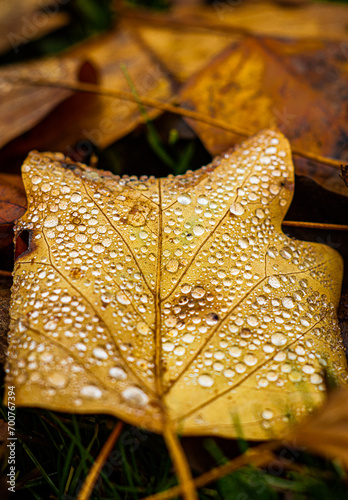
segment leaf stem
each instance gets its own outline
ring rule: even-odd
[[[138,103],[138,98],[142,105],[158,109],[198,121],[243,137],[249,137],[255,134],[256,131],[248,130],[234,125],[228,124],[222,120],[217,119],[204,114],[175,105],[168,102],[164,102],[144,96],[135,97],[131,92],[103,87],[95,84],[81,82],[77,83],[72,82],[68,83],[43,79],[39,79],[35,80],[23,77],[15,80],[11,83],[24,83],[28,85],[61,88],[78,92],[94,93],[94,94],[116,98],[122,100]],[[324,164],[336,169],[341,169],[343,161],[304,151],[296,147],[292,147],[293,154]]]
[[[177,435],[173,430],[169,423],[165,421],[165,425],[163,435],[165,441],[173,463],[179,482],[180,493],[185,500],[198,500],[198,496],[197,492],[186,457]]]
[[[90,471],[78,495],[77,500],[88,500],[93,490],[94,486],[103,467],[107,458],[112,450],[122,430],[123,426],[123,422],[119,421],[112,431],[99,454]]]

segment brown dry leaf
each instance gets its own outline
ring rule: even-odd
[[[122,66],[124,65],[139,95],[155,98],[159,100],[166,101],[173,97],[172,84],[165,71],[153,55],[138,42],[129,29],[119,26],[117,30],[109,34],[98,37],[82,44],[70,52],[72,56],[84,60],[88,59],[98,70],[100,78],[99,82],[101,86],[123,90],[130,91]],[[136,103],[120,101],[111,97],[89,95],[89,101],[85,103],[84,109],[76,113],[73,121],[68,113],[62,117],[62,128],[59,135],[54,128],[52,139],[56,148],[60,150],[67,150],[68,146],[79,140],[90,140],[103,149],[132,130],[140,123],[144,123],[144,119]],[[151,119],[157,116],[162,112],[152,108],[147,110],[148,115]]]
[[[313,453],[319,454],[331,460],[339,460],[346,469],[348,469],[348,407],[347,403],[348,393],[348,388],[342,388],[329,394],[329,398],[323,407],[309,419],[302,423],[293,433],[289,439],[289,443],[295,447],[299,446]]]
[[[348,155],[346,137],[348,130],[346,119],[347,105],[346,84],[348,73],[348,62],[342,52],[339,44],[311,41],[285,42],[272,39],[255,39],[249,38],[239,43],[237,48],[228,49],[192,78],[182,92],[182,100],[190,108],[253,132],[276,124],[289,138],[293,146],[306,151],[336,158],[343,158]],[[241,140],[240,136],[197,122],[189,121],[205,145],[212,154],[220,153]],[[321,168],[309,161],[299,160],[296,164],[298,173],[309,175],[327,188],[347,194],[338,170],[326,167]],[[318,68],[323,69],[318,74]]]
[[[151,24],[137,23],[133,21],[132,25],[140,39],[158,58],[163,66],[167,68],[170,73],[178,82],[185,82],[224,49],[241,38],[233,33],[215,32],[204,32],[198,31],[189,26],[178,29],[174,26],[151,26]]]
[[[16,260],[14,275],[7,384],[16,386],[17,406],[38,406],[60,411],[110,413],[130,423],[164,434],[170,429],[189,435],[211,434],[232,437],[239,433],[232,421],[237,413],[247,439],[265,439],[284,435],[293,419],[300,419],[325,399],[324,370],[332,371],[340,384],[347,380],[347,368],[336,317],[342,274],[342,260],[338,253],[325,245],[292,240],[281,232],[282,219],[292,199],[294,176],[289,143],[279,131],[271,130],[261,133],[202,169],[167,179],[120,177],[72,162],[59,153],[31,153],[22,169],[29,209],[17,224],[16,232],[30,231],[30,248]]]
[[[65,25],[68,20],[66,13],[59,12],[59,5],[53,5],[60,3],[49,0],[0,0],[0,53],[13,49],[16,53],[20,48],[20,46],[29,42]]]
[[[2,224],[10,224],[23,215],[26,208],[26,196],[22,180],[20,176],[16,175],[0,173],[0,228]]]
[[[7,334],[9,329],[10,321],[10,317],[9,312],[11,292],[12,279],[3,277],[0,277],[0,362],[1,366],[5,361],[6,359],[7,341]]]
[[[64,84],[75,80],[74,75],[77,63],[89,62],[97,72],[100,85],[121,90],[130,90],[121,67],[124,64],[139,94],[165,101],[171,98],[173,94],[171,82],[157,60],[135,38],[129,30],[120,27],[115,31],[106,35],[96,37],[71,49],[52,62],[48,72],[43,65],[42,73],[33,76],[34,68],[28,66],[24,78],[60,81]],[[24,137],[14,149],[25,149],[26,152],[34,147],[42,150],[55,149],[71,153],[73,147],[79,140],[81,150],[85,147],[86,142],[90,141],[103,148],[128,133],[144,120],[137,104],[122,101],[108,97],[89,94],[78,94],[63,103],[41,123]],[[51,110],[54,96],[60,102],[65,97],[71,95],[70,91],[45,87],[29,87],[38,100],[34,102],[30,93],[26,98],[27,86],[19,86],[20,97],[15,96],[23,114],[24,104],[34,116],[36,122],[46,114],[47,110]],[[8,126],[9,120],[6,120],[6,133],[4,141],[14,137],[34,124],[28,120],[27,126],[23,127],[23,121],[18,121],[18,130]],[[153,108],[147,110],[149,117],[153,118],[161,113]],[[13,103],[7,99],[8,112],[13,116]],[[67,74],[61,74],[61,68],[71,68]],[[37,67],[41,68],[42,62],[37,62]]]
[[[348,164],[344,165],[343,164],[341,169],[342,171],[342,177],[347,187],[348,187]]]
[[[76,82],[78,71],[82,63],[79,59],[50,57],[27,63],[20,63],[2,67],[0,71],[0,95],[1,99],[0,110],[0,147],[29,129],[35,125],[57,105],[71,95],[71,91],[58,88],[45,87],[37,87],[23,83],[22,79],[27,78],[34,80],[49,78],[57,81]]]
[[[8,174],[0,174],[0,245],[2,261],[2,269],[6,268],[6,264],[12,266],[14,251],[13,240],[14,235],[13,230],[14,223],[19,217],[23,215],[26,209],[26,197],[22,180],[20,176]]]
[[[216,1],[210,6],[178,6],[172,9],[169,14],[153,14],[146,10],[125,8],[120,11],[123,16],[131,19],[163,26],[188,27],[206,32],[221,32],[259,35],[286,38],[322,39],[343,41],[348,39],[347,25],[348,19],[347,9],[345,5],[313,2],[292,7],[283,5],[278,5],[272,2],[254,0],[256,1],[228,2]]]

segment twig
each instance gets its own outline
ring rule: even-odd
[[[112,431],[99,454],[90,471],[78,495],[77,500],[88,500],[92,492],[99,475],[103,467],[106,460],[113,448],[122,430],[123,426],[123,422],[119,421]]]
[[[8,277],[12,278],[12,272],[8,271],[0,270],[0,276],[4,277]]]
[[[299,227],[315,229],[327,230],[342,231],[348,231],[348,225],[334,224],[330,224],[313,222],[297,221],[292,221],[284,220],[283,223],[284,226]]]
[[[152,107],[158,109],[198,121],[206,124],[235,134],[244,137],[250,137],[256,132],[229,124],[221,120],[185,108],[144,96],[139,96],[139,101],[145,106]],[[67,83],[41,79],[36,80],[32,80],[28,78],[19,78],[11,83],[16,83],[20,82],[28,85],[61,88],[78,92],[83,92],[116,98],[125,101],[137,103],[137,100],[131,92],[103,87],[95,84],[87,83]],[[297,148],[292,148],[293,154],[324,164],[337,169],[341,169],[343,161],[308,152]]]
[[[251,464],[255,466],[260,467],[265,465],[274,459],[273,450],[279,447],[279,441],[275,441],[273,442],[266,443],[254,448],[248,450],[245,454],[241,455],[225,464],[215,468],[201,475],[193,481],[196,488],[200,488],[211,482],[215,481],[240,468],[246,465]],[[141,500],[169,500],[176,497],[182,493],[182,486],[178,485],[165,491],[144,498]]]

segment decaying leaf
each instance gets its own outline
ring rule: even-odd
[[[3,82],[3,88],[0,92],[5,93],[6,101],[1,106],[2,115],[0,119],[1,145],[18,136],[44,118],[53,107],[71,95],[70,91],[57,88],[23,84],[23,78],[31,80],[46,80],[64,83],[74,83],[78,78],[78,69],[87,61],[95,71],[95,78],[105,87],[129,91],[129,85],[121,68],[124,64],[139,94],[165,101],[173,96],[171,81],[159,63],[146,48],[139,43],[128,29],[119,26],[117,30],[102,36],[95,37],[76,46],[62,54],[59,58],[51,58],[32,63],[9,66],[0,72]],[[42,150],[55,149],[69,153],[77,141],[82,151],[86,147],[86,143],[91,142],[103,148],[127,134],[144,120],[137,104],[118,100],[110,97],[88,94],[78,94],[64,102],[40,124],[31,130],[13,147],[16,152],[20,149],[26,152],[35,147]],[[152,108],[147,110],[149,118],[154,118],[161,112]],[[13,85],[13,81],[20,78],[20,82]]]
[[[296,6],[280,5],[270,1],[259,1],[227,2],[217,0],[212,5],[198,6],[179,5],[171,9],[169,13],[154,13],[144,10],[127,8],[122,8],[121,13],[124,17],[141,20],[152,24],[171,26],[181,29],[187,27],[205,32],[220,32],[242,34],[252,34],[260,36],[268,36],[298,39],[321,39],[342,41],[348,39],[346,27],[347,21],[347,13],[345,5],[308,2]]]
[[[165,101],[173,97],[173,91],[170,80],[165,71],[150,51],[141,45],[127,28],[121,25],[116,30],[110,33],[85,42],[71,51],[71,55],[84,60],[88,59],[99,71],[100,83],[104,87],[130,91],[122,66],[125,67],[139,95],[143,95]],[[127,134],[144,120],[137,103],[126,102],[103,96],[90,96],[90,102],[86,103],[84,109],[78,111],[72,122],[67,113],[64,122],[64,129],[54,141],[58,143],[58,149],[63,150],[78,140],[89,140],[103,148]],[[159,115],[160,111],[153,109],[147,109],[148,117],[153,118]]]
[[[348,154],[346,137],[348,130],[346,121],[347,103],[346,81],[348,74],[347,60],[339,43],[314,41],[283,41],[272,39],[259,39],[247,38],[234,47],[225,51],[192,78],[182,92],[183,102],[192,109],[236,125],[253,133],[260,129],[275,125],[281,129],[289,138],[294,147],[331,157],[344,159]],[[197,132],[208,150],[214,154],[218,154],[242,140],[240,136],[192,120],[191,125]],[[346,195],[346,189],[337,170],[302,160],[296,163],[296,172],[307,175],[328,188]]]
[[[4,277],[0,277],[0,364],[4,363],[6,359],[7,341],[7,335],[9,328],[10,320],[9,311],[11,291],[10,292],[12,280]]]
[[[51,0],[11,0],[11,3],[7,0],[0,0],[0,53],[12,49],[17,52],[20,46],[27,43],[33,39],[43,36],[53,30],[64,26],[68,20],[68,16],[57,8],[58,5],[54,5]]]
[[[177,81],[184,82],[199,70],[200,70],[214,57],[224,49],[240,38],[236,35],[232,33],[198,31],[189,27],[161,26],[153,26],[143,23],[134,23],[133,20],[132,27],[136,29],[137,34],[142,41],[159,59],[162,65],[167,68]]]
[[[293,187],[293,169],[289,144],[280,132],[268,129],[198,171],[167,179],[120,177],[72,162],[59,153],[31,153],[22,168],[29,208],[17,225],[16,232],[30,231],[30,248],[16,260],[12,293],[10,342],[7,371],[7,384],[16,386],[16,405],[36,406],[65,411],[110,413],[130,423],[161,433],[169,427],[185,434],[211,434],[232,437],[239,433],[233,424],[236,413],[248,439],[261,439],[282,435],[292,421],[300,419],[325,399],[324,371],[330,371],[340,384],[347,380],[347,367],[337,324],[336,309],[339,297],[342,265],[339,253],[324,245],[293,240],[281,233],[282,219],[292,199]]]
[[[0,68],[0,95],[1,99],[0,110],[0,147],[21,134],[35,125],[50,111],[58,104],[71,95],[71,91],[58,88],[40,87],[24,84],[22,80],[26,78],[33,80],[49,78],[58,81],[76,81],[78,70],[82,63],[80,60],[68,57],[59,60],[53,56],[36,61],[14,64]]]
[[[19,175],[5,174],[0,174],[0,248],[2,251],[2,266],[6,266],[7,263],[12,264],[13,260],[14,247],[13,246],[13,229],[16,219],[23,215],[26,209],[26,197],[22,180]]]
[[[14,223],[16,219],[17,219],[24,214],[26,207],[26,197],[22,180],[19,175],[5,174],[1,173],[0,176],[0,225]]]

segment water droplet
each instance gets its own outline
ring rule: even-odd
[[[209,313],[206,318],[206,323],[211,326],[217,324],[217,323],[219,320],[219,316],[215,313]]]
[[[127,379],[127,375],[125,371],[120,367],[116,367],[118,366],[110,368],[109,372],[109,376],[116,380],[125,380]]]
[[[191,290],[191,285],[187,284],[183,284],[181,287],[181,292],[184,294],[188,294]]]
[[[81,195],[78,193],[73,193],[71,196],[71,200],[73,203],[77,203],[81,201]]]
[[[174,259],[172,259],[168,261],[165,267],[168,272],[175,273],[177,272],[179,267],[179,263],[178,260]]]
[[[316,373],[312,375],[311,374],[310,381],[311,383],[317,385],[317,384],[321,384],[323,382],[323,378],[320,374]]]
[[[291,309],[296,306],[292,298],[288,296],[282,299],[282,305],[287,309]]]
[[[93,385],[87,385],[82,388],[80,392],[80,395],[88,399],[95,400],[100,399],[101,395],[102,397],[102,392],[100,389]]]
[[[48,228],[52,228],[57,226],[59,221],[58,222],[58,217],[51,215],[52,216],[47,216],[44,222],[44,227]]]
[[[230,212],[235,215],[239,216],[243,214],[244,213],[244,209],[242,205],[238,202],[234,202],[230,207]]]
[[[52,331],[56,329],[57,325],[58,324],[54,321],[52,320],[48,322],[44,325],[44,329],[50,331]]]
[[[144,322],[138,322],[137,327],[136,327],[139,334],[146,336],[150,331],[150,329],[148,325]]]
[[[245,249],[249,246],[249,242],[248,238],[242,238],[238,240],[238,242],[239,246],[243,249]]]
[[[38,175],[33,175],[31,178],[31,180],[32,184],[36,185],[42,182],[42,181],[41,177],[37,176]]]
[[[162,348],[164,352],[170,352],[174,350],[175,346],[173,343],[169,342],[165,342],[164,344],[163,342]]]
[[[94,245],[92,248],[93,251],[98,254],[104,252],[105,249],[104,246],[98,243],[99,244]]]
[[[121,395],[124,400],[131,405],[137,407],[144,407],[148,403],[149,399],[145,392],[139,388],[135,386],[130,386],[123,391]]]
[[[193,232],[195,236],[200,236],[205,232],[205,228],[201,225],[198,225],[193,228]]]
[[[236,358],[240,357],[242,352],[240,348],[237,346],[233,346],[229,349],[229,353],[232,357]]]
[[[270,410],[270,409],[267,409],[263,410],[262,414],[262,418],[266,420],[269,420],[273,418],[273,411]]]
[[[276,276],[270,276],[268,279],[268,283],[271,287],[276,289],[280,287],[281,285],[280,281],[279,280]]]
[[[75,238],[77,242],[81,243],[85,243],[87,240],[88,239],[86,235],[81,233],[79,233],[75,235]]]
[[[108,354],[104,349],[100,347],[97,347],[93,349],[93,354],[96,358],[101,360],[105,360],[108,358]]]
[[[197,299],[201,298],[205,295],[205,291],[203,287],[199,286],[196,286],[192,291],[192,296]]]
[[[207,388],[211,387],[214,383],[214,381],[212,377],[210,375],[206,374],[203,374],[198,377],[198,382],[202,387]]]
[[[278,251],[276,247],[272,246],[268,248],[267,252],[268,256],[270,256],[272,258],[276,258],[278,254]]]
[[[148,236],[148,232],[144,230],[140,230],[139,233],[139,238],[143,240],[147,239],[149,235]]]
[[[302,380],[302,376],[300,372],[296,371],[292,371],[288,376],[289,376],[289,380],[292,382],[300,382]]]
[[[179,346],[174,349],[174,354],[177,356],[182,356],[184,355],[186,351],[185,347],[181,346]]]
[[[279,352],[275,355],[273,359],[277,362],[281,362],[285,361],[286,357],[286,356],[285,352],[281,351]]]
[[[279,253],[283,258],[288,260],[292,258],[292,250],[288,247],[283,247],[280,251]]]
[[[244,373],[246,370],[246,365],[243,363],[237,363],[235,367],[236,372],[242,374],[240,373]]]
[[[190,204],[192,200],[191,198],[188,194],[184,193],[184,194],[179,195],[177,199],[178,202],[183,205],[188,205]]]
[[[188,343],[193,343],[195,338],[193,334],[189,333],[188,333],[184,335],[183,334],[182,340],[183,342]]]
[[[247,318],[247,322],[250,326],[255,327],[259,324],[259,320],[258,319],[256,316],[250,316]]]
[[[119,303],[125,305],[129,305],[131,303],[129,299],[126,294],[120,291],[120,292],[117,293],[116,298]]]
[[[62,389],[62,388],[66,387],[68,380],[65,374],[57,372],[52,372],[54,373],[50,373],[47,377],[47,380],[50,385],[56,388]]]
[[[257,357],[252,354],[246,354],[243,359],[245,364],[249,366],[254,366],[257,362]]]
[[[314,369],[313,365],[305,364],[302,368],[303,372],[307,374],[313,374],[315,371],[315,367]]]
[[[272,344],[279,347],[280,346],[282,346],[286,344],[287,340],[284,334],[280,332],[277,332],[271,336],[271,340]]]

